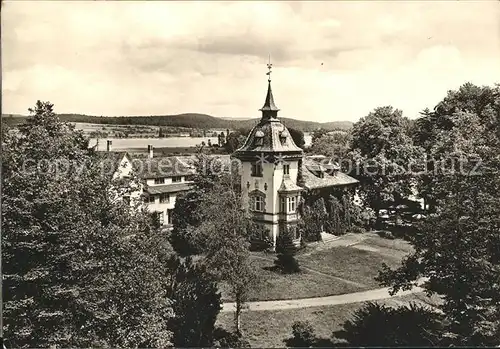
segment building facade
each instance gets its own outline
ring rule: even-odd
[[[260,223],[268,229],[270,239],[275,243],[278,235],[285,230],[289,230],[296,240],[301,239],[297,229],[298,217],[298,204],[300,200],[302,188],[297,184],[299,172],[304,151],[296,145],[287,129],[277,116],[279,110],[275,104],[269,78],[266,98],[263,106],[260,110],[262,114],[260,121],[251,131],[242,147],[236,150],[232,156],[240,160],[242,164],[241,173],[242,206],[249,211],[255,221]]]
[[[287,231],[291,234],[296,244],[300,242],[301,234],[298,228],[299,214],[299,208],[303,194],[313,192],[329,192],[334,188],[339,189],[355,186],[359,181],[339,171],[338,166],[328,161],[305,157],[302,149],[296,145],[287,128],[278,118],[278,109],[275,104],[271,86],[271,81],[269,77],[266,98],[263,106],[260,110],[262,114],[260,121],[250,132],[244,144],[231,155],[241,161],[241,181],[242,205],[250,214],[255,222],[261,223],[268,231],[268,237],[275,244],[280,233]]]

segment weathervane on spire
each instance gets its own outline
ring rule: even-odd
[[[271,62],[270,53],[269,56],[269,60],[267,66],[268,70],[269,71],[265,74],[268,75],[268,80],[270,83],[271,79],[272,66]]]

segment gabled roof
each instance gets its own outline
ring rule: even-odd
[[[121,162],[125,156],[130,160],[130,156],[127,152],[111,151],[98,151],[95,153],[101,162],[102,169],[102,173],[111,176],[115,174],[118,170]]]
[[[169,184],[161,185],[149,186],[146,188],[146,192],[151,195],[158,194],[168,193],[172,193],[190,190],[193,186],[195,184],[191,183],[177,183],[173,184]]]
[[[302,176],[304,183],[304,187],[307,189],[316,189],[335,186],[343,186],[357,184],[358,180],[340,171],[338,165],[334,163],[328,162],[321,164],[312,159],[304,158],[302,166]],[[322,177],[319,177],[320,173]]]
[[[155,157],[151,158],[134,158],[133,165],[134,172],[138,174],[142,178],[147,179],[189,175],[194,174],[195,170],[190,164],[178,159],[177,157]]]
[[[278,192],[290,192],[301,191],[304,189],[292,182],[292,180],[288,177],[284,176],[280,187],[278,190]]]

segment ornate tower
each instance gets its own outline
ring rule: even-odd
[[[277,117],[278,109],[275,104],[271,87],[271,63],[268,63],[268,86],[266,98],[263,107],[259,110],[263,113],[260,121],[250,132],[243,146],[235,151],[232,156],[239,159],[242,163],[241,176],[241,185],[243,201],[243,207],[249,211],[255,221],[264,225],[269,231],[269,236],[275,244],[278,235],[286,229],[291,231],[297,243],[301,240],[296,228],[298,217],[297,207],[299,202],[302,189],[297,183],[300,161],[303,156],[303,150],[296,145],[287,129]]]

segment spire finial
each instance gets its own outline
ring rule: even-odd
[[[272,68],[271,57],[269,53],[269,58],[267,66],[268,70],[269,71],[265,74],[268,75],[268,81],[271,82],[271,74],[272,70],[271,70]]]

